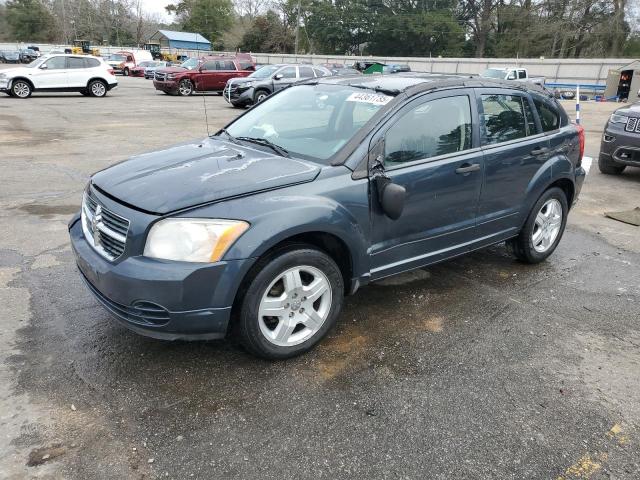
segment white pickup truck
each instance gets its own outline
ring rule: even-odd
[[[544,85],[545,81],[545,77],[535,76],[529,76],[527,69],[518,67],[507,67],[503,68],[490,68],[484,71],[480,77],[523,82],[529,82],[540,85]]]

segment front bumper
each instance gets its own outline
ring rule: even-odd
[[[254,88],[250,87],[243,89],[233,88],[230,92],[228,84],[223,91],[223,96],[226,101],[231,104],[235,106],[245,106],[253,104]]]
[[[8,79],[0,79],[0,91],[8,91],[9,89],[10,80]]]
[[[640,134],[623,131],[621,127],[615,129],[611,128],[606,128],[603,137],[600,150],[600,159],[610,163],[628,166],[640,167]],[[606,142],[605,138],[611,139]]]
[[[174,92],[178,90],[178,82],[173,80],[167,80],[163,81],[155,80],[155,78],[153,82],[156,90]]]
[[[79,220],[75,217],[70,223],[69,229],[72,247],[78,268],[89,289],[100,303],[124,326],[140,334],[154,338],[170,340],[200,340],[220,338],[225,336],[237,287],[253,260],[242,260],[224,261],[211,264],[161,261],[141,256],[131,256],[119,262],[110,262],[97,253],[86,240]]]

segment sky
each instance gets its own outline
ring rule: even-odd
[[[174,2],[171,1],[163,0],[143,0],[144,9],[151,13],[158,13],[163,21],[168,21],[172,20],[171,15],[167,14],[166,9],[165,11],[164,7],[169,4]]]

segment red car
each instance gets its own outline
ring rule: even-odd
[[[211,91],[221,93],[229,79],[248,76],[255,70],[255,61],[250,55],[240,53],[233,57],[227,56],[210,56],[202,57],[190,70],[188,63],[195,59],[188,60],[179,67],[164,68],[156,71],[154,81],[154,87],[162,92],[172,95],[188,96],[197,91]]]

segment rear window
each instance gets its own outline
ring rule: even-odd
[[[543,131],[547,132],[559,129],[561,122],[560,114],[557,108],[544,100],[534,97],[534,103],[541,121]]]
[[[300,78],[310,78],[314,77],[313,69],[310,67],[303,66],[299,67],[299,74]]]
[[[525,114],[523,104],[523,97],[516,95],[490,94],[492,95],[482,95],[484,139],[484,144],[495,144],[505,142],[522,138],[527,136],[527,127]]]
[[[220,62],[221,65],[219,69],[224,70],[236,70],[235,64],[234,62],[229,60],[225,60]]]
[[[85,68],[85,59],[80,57],[68,57],[67,60],[67,68],[74,69],[80,69]]]

